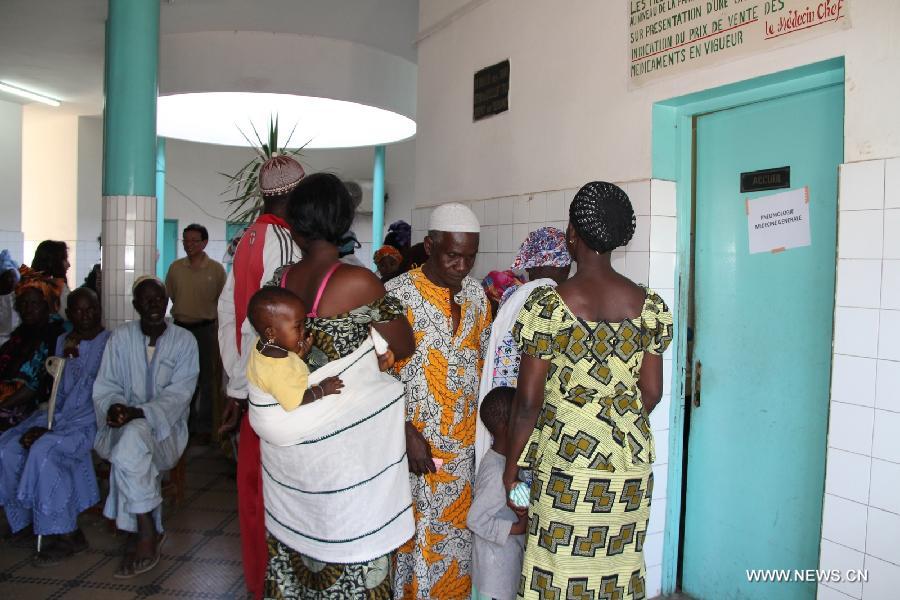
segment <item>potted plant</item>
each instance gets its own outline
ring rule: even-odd
[[[304,146],[293,149],[287,147],[294,132],[293,129],[282,147],[278,147],[279,133],[278,116],[270,117],[267,140],[265,143],[251,121],[251,127],[257,142],[252,141],[239,126],[238,129],[255,152],[255,156],[234,174],[219,173],[228,179],[227,187],[221,194],[234,196],[224,201],[232,207],[228,217],[230,222],[252,223],[260,213],[263,207],[263,200],[258,187],[258,176],[260,168],[269,158],[279,155],[286,155],[294,157],[299,157]]]

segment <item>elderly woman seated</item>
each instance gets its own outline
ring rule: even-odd
[[[48,428],[48,411],[37,411],[29,418],[0,436],[0,503],[4,508],[11,528],[15,533],[32,524],[35,534],[48,536],[34,562],[36,566],[53,566],[63,559],[87,548],[87,541],[77,525],[78,514],[99,501],[99,493],[91,458],[91,452],[97,428],[92,398],[92,390],[109,335],[102,327],[99,301],[94,291],[81,287],[68,296],[66,313],[74,328],[72,332],[59,336],[54,346],[55,354],[67,360],[57,387],[52,429]]]
[[[20,270],[21,278],[15,289],[15,308],[22,322],[11,334],[9,339],[0,349],[0,432],[10,429],[28,417],[36,408],[42,393],[47,394],[50,378],[45,368],[45,361],[55,347],[57,339],[64,331],[64,321],[57,313],[59,308],[60,290],[58,282],[38,271],[23,266]]]

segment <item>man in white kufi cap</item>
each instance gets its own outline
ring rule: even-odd
[[[474,449],[478,384],[491,321],[489,305],[479,282],[469,276],[477,255],[480,226],[474,213],[462,203],[450,203],[436,207],[431,214],[424,243],[428,258],[424,265],[389,281],[386,285],[388,293],[404,304],[417,341],[415,354],[394,366],[406,387],[407,429],[407,451],[413,497],[417,517],[415,537],[398,550],[395,595],[407,598],[430,598],[437,583],[458,591],[470,585],[472,537],[463,520],[452,516],[466,514],[471,503],[474,478]],[[440,539],[442,550],[438,554],[431,546]],[[469,597],[468,588],[458,597]]]
[[[152,569],[158,564],[164,537],[160,507],[162,502],[160,483],[161,473],[171,469],[177,464],[188,441],[188,414],[199,371],[198,346],[192,334],[168,321],[165,316],[168,298],[164,284],[157,277],[145,276],[137,279],[133,287],[133,305],[140,318],[119,326],[110,335],[93,388],[93,401],[98,423],[94,447],[98,455],[110,462],[109,492],[104,509],[104,516],[115,520],[118,528],[131,533],[122,561],[113,576],[120,579],[135,577]]]

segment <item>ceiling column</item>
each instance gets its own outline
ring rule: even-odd
[[[157,249],[156,244],[156,109],[158,78],[159,32],[159,0],[109,0],[106,26],[102,214],[103,307],[107,326],[111,328],[135,317],[132,302],[131,288],[136,277],[156,274]]]
[[[372,233],[372,243],[371,250],[373,255],[381,247],[384,236],[385,180],[385,145],[379,145],[375,147],[374,156],[373,179],[373,202]],[[377,269],[372,256],[370,256],[373,265],[373,269]]]

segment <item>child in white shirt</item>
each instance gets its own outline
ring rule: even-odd
[[[502,481],[506,459],[508,422],[515,389],[510,387],[493,388],[485,397],[480,408],[480,417],[493,438],[493,444],[482,459],[476,476],[473,501],[467,516],[467,526],[474,534],[473,557],[473,586],[478,598],[491,598],[497,600],[513,600],[517,595],[522,569],[526,530],[528,523],[527,514],[519,518],[507,505],[507,494]]]

